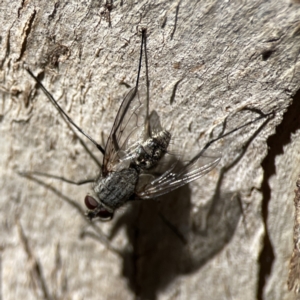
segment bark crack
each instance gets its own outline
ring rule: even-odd
[[[259,274],[256,298],[259,300],[263,300],[263,292],[269,276],[271,274],[272,268],[275,258],[273,246],[269,235],[268,226],[268,207],[271,200],[271,188],[269,184],[269,179],[276,174],[276,169],[275,160],[277,156],[283,154],[284,150],[284,146],[290,144],[291,140],[291,134],[300,129],[299,117],[300,105],[300,91],[299,89],[293,98],[292,103],[284,114],[282,121],[276,128],[275,133],[268,138],[267,143],[269,151],[267,155],[261,164],[264,171],[264,178],[262,183],[261,190],[263,196],[262,209],[262,217],[265,229],[265,233],[262,250],[259,257]]]
[[[27,46],[27,41],[30,33],[32,29],[34,20],[35,20],[36,14],[36,10],[34,10],[26,24],[23,33],[23,40],[22,42],[20,54],[17,60],[16,60],[17,62],[20,61],[26,50]]]

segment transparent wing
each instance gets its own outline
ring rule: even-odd
[[[105,155],[104,155],[102,171],[104,175],[108,172],[114,170],[116,165],[121,162],[126,160],[136,148],[138,144],[144,141],[149,137],[149,133],[161,131],[161,125],[157,113],[154,111],[147,117],[147,99],[146,95],[141,95],[136,87],[129,91],[129,92],[124,99],[120,107],[105,148]],[[140,101],[142,97],[145,101]]]
[[[161,175],[155,179],[153,179],[142,187],[136,193],[139,198],[144,199],[148,199],[157,197],[169,192],[182,186],[203,176],[213,169],[219,162],[221,158],[221,154],[217,153],[209,154],[211,155],[206,154],[202,151],[187,163],[184,166],[180,160],[181,159],[176,159],[171,165],[168,170]]]
[[[104,176],[108,172],[113,169],[114,165],[120,160],[120,156],[122,152],[126,149],[131,140],[137,140],[136,136],[138,135],[142,128],[143,123],[138,121],[145,118],[145,116],[142,116],[144,110],[141,102],[139,96],[137,88],[131,89],[124,99],[120,107],[116,117],[109,137],[105,149],[105,154],[103,160],[103,165],[102,169]]]

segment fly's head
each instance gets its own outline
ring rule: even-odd
[[[91,220],[94,218],[100,218],[101,221],[108,221],[112,219],[114,214],[114,212],[110,209],[106,208],[96,197],[93,197],[89,195],[87,195],[84,200],[85,204],[88,209],[86,213],[87,217]]]
[[[134,168],[126,168],[119,171],[108,172],[105,176],[99,176],[94,185],[93,190],[93,196],[89,195],[85,196],[85,204],[88,209],[87,216],[91,219],[98,217],[102,220],[106,220],[107,221],[112,219],[114,211],[126,203],[131,200],[132,195],[134,195],[137,183],[139,176],[138,171]]]

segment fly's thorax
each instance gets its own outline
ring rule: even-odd
[[[134,164],[137,168],[142,169],[149,169],[157,165],[160,160],[166,152],[171,138],[171,134],[166,130],[163,130],[154,134],[144,142],[138,145],[135,152],[134,159]]]
[[[95,184],[94,191],[98,201],[104,206],[113,211],[128,201],[130,197],[134,194],[135,188],[137,184],[138,178],[138,171],[134,168],[127,168],[122,170],[113,172],[109,172],[106,177],[100,177]]]

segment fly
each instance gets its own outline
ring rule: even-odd
[[[35,75],[27,68],[27,72],[38,84],[51,102],[65,119],[94,144],[103,155],[103,160],[99,176],[94,182],[92,194],[85,197],[84,201],[87,208],[86,214],[89,219],[98,218],[102,220],[111,220],[116,209],[130,201],[155,198],[167,193],[197,179],[211,171],[220,161],[221,155],[205,156],[204,152],[214,142],[256,121],[249,122],[207,143],[205,147],[193,158],[185,164],[181,164],[180,157],[172,154],[168,150],[172,136],[170,132],[161,126],[158,115],[155,111],[149,112],[149,91],[148,68],[146,45],[146,29],[143,29],[137,78],[135,87],[131,89],[124,99],[119,109],[105,147],[104,148],[78,126],[74,122],[64,111]],[[143,56],[145,61],[147,94],[145,104],[141,101],[138,88]],[[61,178],[68,183],[80,184],[91,182],[90,180],[75,182]]]

